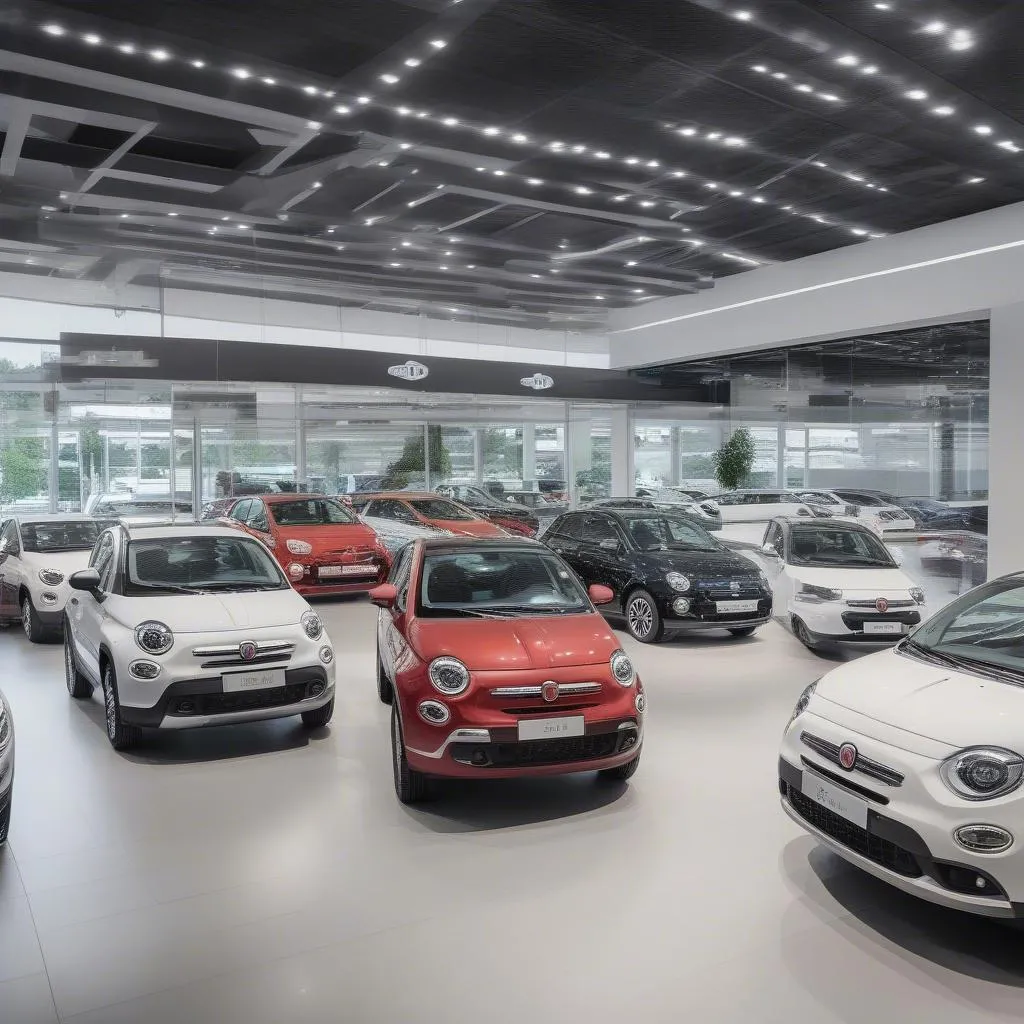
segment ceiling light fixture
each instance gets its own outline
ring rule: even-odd
[[[430,45],[436,49],[440,50],[446,47],[447,43],[444,39],[435,39],[430,41]]]
[[[401,268],[402,264],[398,262],[392,262],[388,265],[394,268]]]
[[[975,41],[973,36],[967,29],[956,29],[950,36],[948,42],[949,49],[955,51],[961,51],[969,49],[975,45]]]
[[[931,114],[938,116],[949,116],[955,113],[955,108],[947,105],[942,105],[931,110]]]
[[[913,89],[904,94],[905,98],[916,101],[922,101],[928,99],[928,94],[925,90],[919,89]]]
[[[763,65],[753,65],[752,70],[758,73],[764,74],[768,72],[768,68]]]
[[[635,157],[627,157],[624,162],[628,165],[636,165],[640,163],[639,158]]]
[[[392,85],[397,84],[400,80],[399,76],[397,76],[391,73],[384,73],[379,76],[381,80],[387,84]]]
[[[741,147],[746,145],[746,140],[740,137],[731,136],[726,138],[724,141],[724,145],[731,147]]]
[[[974,131],[979,134],[987,137],[993,133],[993,129],[990,125],[980,124],[975,126],[974,127]]]
[[[966,183],[971,185],[983,183],[986,179],[984,177],[977,176],[968,178]]]
[[[779,80],[785,80],[789,77],[788,73],[782,72],[773,72],[771,76]]]
[[[873,75],[877,73],[879,69],[877,65],[866,65],[860,68],[860,73],[867,75]]]
[[[594,295],[594,298],[599,301],[603,301],[605,297],[602,295]]]
[[[799,84],[795,86],[797,91],[800,91],[805,93],[809,93],[813,92],[813,88],[809,85],[805,84]]]
[[[404,142],[399,144],[399,148],[402,150],[407,150],[413,148],[411,143]]]
[[[500,169],[496,169],[493,173],[497,176],[505,176],[506,172],[505,171]]]
[[[372,97],[366,95],[362,95],[357,98],[357,102],[362,105],[367,105],[371,103]]]
[[[653,201],[648,200],[644,200],[640,201],[639,205],[644,208],[652,208],[657,204]]]
[[[263,77],[261,80],[264,84],[270,86],[274,86],[277,84],[275,79],[271,77]]]
[[[312,85],[306,85],[302,87],[302,91],[308,95],[318,95],[319,91],[318,88]]]
[[[409,58],[404,61],[405,66],[412,68],[418,67],[422,63],[420,59],[416,58]]]
[[[528,136],[522,133],[518,133],[512,136],[512,141],[518,144],[525,144],[529,142]]]
[[[673,177],[680,178],[684,178],[687,176],[687,172],[682,170],[676,170],[672,172]]]
[[[129,55],[133,54],[137,51],[134,45],[130,43],[123,43],[118,46],[118,50],[122,53]]]
[[[750,21],[753,17],[753,13],[747,10],[742,10],[733,12],[733,17],[741,21]]]
[[[458,119],[451,117],[446,117],[442,122],[445,126],[452,127],[457,126],[459,123]]]
[[[351,108],[347,106],[343,105],[338,105],[333,108],[335,113],[343,116],[351,114]]]
[[[97,34],[93,33],[88,33],[83,36],[83,40],[86,44],[93,45],[99,45],[102,41],[101,37]]]
[[[627,261],[625,265],[627,267],[632,267],[637,265],[639,261],[632,260],[631,261]]]
[[[206,66],[205,61],[199,60],[195,60],[191,61],[192,68],[201,69]]]
[[[611,158],[611,154],[605,151],[595,151],[593,155],[596,159],[600,159],[602,160]]]
[[[860,63],[860,58],[853,54],[846,53],[836,59],[837,63],[844,66],[855,66]]]
[[[311,120],[306,123],[306,127],[310,130],[315,132],[319,132],[323,127],[320,122]]]
[[[170,217],[178,217],[179,215],[177,212],[173,211],[169,211],[167,215]]]
[[[947,29],[947,24],[939,20],[934,20],[922,26],[925,33],[938,35],[945,33]]]
[[[1020,147],[1015,143],[1009,140],[1004,140],[997,143],[999,147],[1014,153],[1020,152]]]
[[[544,184],[543,179],[533,178],[526,179],[531,186],[539,186]]]
[[[501,128],[494,126],[489,126],[483,129],[483,134],[490,136],[497,136],[501,134]]]
[[[243,67],[241,67],[232,69],[231,74],[236,78],[244,80],[249,78],[251,74],[249,70]]]
[[[127,213],[121,213],[120,216],[121,219],[128,219],[130,215]],[[43,207],[44,210],[50,210],[55,209],[52,207]]]
[[[61,25],[53,23],[43,25],[43,31],[48,34],[54,37],[60,37],[66,35],[66,30]]]
[[[576,186],[575,191],[579,194],[584,195],[588,195],[592,194],[592,190],[584,186]]]
[[[152,59],[158,62],[162,62],[168,60],[170,56],[169,52],[163,49],[158,48],[158,49],[151,50],[149,54]]]
[[[313,189],[318,189],[322,187],[322,182],[320,181],[315,181],[311,184]]]
[[[831,93],[819,93],[820,98],[826,101],[835,103],[842,102],[841,97],[835,94]]]
[[[659,167],[660,165],[659,161],[655,160],[651,160],[647,162],[646,166],[653,169]]]

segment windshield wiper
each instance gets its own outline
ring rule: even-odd
[[[488,619],[500,619],[508,617],[497,612],[488,612],[465,608],[456,608],[435,607],[428,610],[447,615],[474,617]]]
[[[960,669],[965,668],[974,669],[978,663],[945,653],[941,653],[926,647],[908,638],[901,646],[926,660],[949,667]]]
[[[500,611],[509,613],[513,615],[526,614],[558,614],[579,613],[583,611],[583,608],[543,605],[508,605],[506,606],[501,606]]]
[[[223,581],[200,584],[198,589],[202,592],[208,592],[225,590],[244,591],[275,589],[282,589],[281,583],[246,581]]]

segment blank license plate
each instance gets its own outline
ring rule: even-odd
[[[864,634],[899,635],[903,633],[904,627],[902,623],[898,622],[873,622],[865,621],[863,627]]]
[[[868,808],[867,802],[824,780],[812,772],[804,771],[802,775],[801,790],[804,796],[862,828],[867,828]]]
[[[331,566],[321,566],[318,571],[319,578],[327,578],[347,576],[355,576],[376,575],[377,571],[377,567],[372,564],[359,564],[355,565]]]
[[[585,723],[584,716],[563,716],[554,718],[523,720],[518,721],[518,737],[519,741],[585,736]]]
[[[728,600],[716,602],[717,611],[719,614],[730,613],[756,613],[758,610],[758,600]]]
[[[247,672],[233,673],[222,675],[222,684],[225,692],[234,692],[282,687],[286,685],[285,669],[266,669]]]

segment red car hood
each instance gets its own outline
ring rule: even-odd
[[[338,525],[294,526],[278,528],[277,534],[279,543],[285,546],[288,539],[301,540],[312,545],[314,554],[342,551],[350,548],[373,549],[376,542],[376,535],[372,529],[363,523]]]
[[[506,671],[580,666],[607,663],[619,644],[601,616],[597,612],[567,616],[552,615],[527,618],[493,619],[415,619],[410,627],[408,640],[424,662],[446,654],[456,657],[472,671]]]
[[[503,537],[507,535],[501,528],[486,520],[447,520],[431,519],[425,521],[437,528],[447,530],[453,533],[462,535],[486,538],[491,537]]]

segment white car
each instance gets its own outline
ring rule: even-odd
[[[797,638],[810,649],[817,651],[838,645],[890,645],[905,636],[910,629],[921,622],[926,593],[900,569],[892,552],[873,531],[857,523],[833,520],[778,518],[767,524],[762,544],[765,571],[773,585],[775,611],[790,623]]]
[[[858,504],[833,491],[812,490],[800,492],[800,496],[808,502],[828,508],[834,515],[853,518],[863,523],[881,535],[888,533],[904,533],[915,528],[914,521],[905,510],[893,505],[880,505]]]
[[[183,729],[299,715],[308,728],[325,726],[334,712],[335,654],[319,617],[290,585],[272,554],[260,542],[232,528],[216,524],[178,525],[119,525],[103,531],[92,553],[89,567],[69,578],[74,591],[65,612],[65,667],[68,690],[74,698],[88,697],[95,686],[103,690],[108,738],[115,749],[126,749],[139,740],[141,728]]]
[[[99,535],[111,523],[97,521],[86,515],[41,515],[17,515],[0,523],[0,621],[20,621],[28,639],[35,643],[60,638],[65,604],[71,592],[67,580],[72,573],[87,566],[90,553]]]
[[[991,581],[946,606],[894,649],[841,665],[803,692],[783,738],[779,765],[782,806],[795,822],[852,863],[903,890],[933,902],[992,917],[1024,917],[1024,709],[1024,573]]]
[[[763,522],[778,516],[793,516],[829,518],[832,514],[819,506],[811,506],[792,491],[775,489],[741,489],[721,493],[713,499],[719,507],[723,524]]]
[[[13,795],[14,761],[14,728],[11,710],[2,692],[0,692],[0,845],[5,843],[8,835]]]

